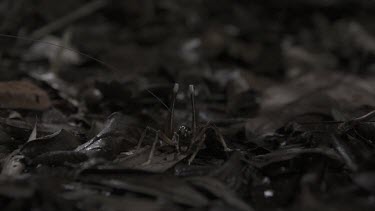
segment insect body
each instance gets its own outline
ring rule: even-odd
[[[183,125],[179,127],[177,131],[174,130],[174,107],[176,99],[177,94],[179,89],[179,84],[176,83],[174,86],[172,95],[171,108],[169,112],[168,124],[167,128],[165,132],[148,127],[144,130],[138,143],[137,148],[138,150],[140,148],[146,135],[147,131],[151,131],[155,132],[155,138],[150,152],[148,161],[145,163],[147,164],[151,163],[158,141],[161,140],[165,144],[175,147],[177,155],[178,154],[182,153],[190,156],[189,160],[189,164],[193,161],[195,157],[201,148],[207,137],[207,132],[212,130],[216,136],[216,140],[220,142],[224,149],[224,151],[232,151],[227,146],[225,141],[223,137],[216,126],[210,123],[206,123],[205,125],[198,125],[196,115],[195,100],[194,98],[195,94],[195,90],[193,85],[189,85],[189,93],[191,102],[192,116],[192,122],[190,127]]]
[[[191,128],[188,127],[184,125],[180,126],[177,132],[177,134],[180,140],[180,142],[186,142],[186,140],[188,140],[192,138],[192,133]]]

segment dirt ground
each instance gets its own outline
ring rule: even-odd
[[[59,1],[37,0],[1,0],[0,8],[0,210],[69,210],[86,211],[147,210],[235,211],[302,210],[375,210],[375,109],[375,2],[364,0],[235,0],[71,0]]]

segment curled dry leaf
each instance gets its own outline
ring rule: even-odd
[[[34,157],[42,154],[48,152],[64,150],[71,150],[78,146],[80,144],[79,139],[65,130],[62,129],[56,133],[39,138],[32,140],[28,142],[21,148],[21,152],[25,155],[29,157]]]
[[[94,157],[113,158],[119,154],[120,152],[124,152],[128,151],[137,144],[142,129],[139,127],[139,123],[133,118],[122,114],[118,112],[111,115],[108,119],[102,131],[93,138],[85,143],[77,147],[75,151],[82,152],[86,154],[90,157]]]

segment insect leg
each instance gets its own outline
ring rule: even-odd
[[[154,153],[156,149],[156,145],[158,141],[159,137],[159,131],[156,131],[155,139],[152,145],[150,153],[148,159],[146,163],[143,164],[146,165],[150,164],[154,155]]]
[[[179,146],[180,148],[179,143],[179,136],[175,131],[172,139],[172,142],[175,143],[175,148],[176,150],[175,159],[179,158],[178,157],[179,154],[180,156],[180,151]]]
[[[143,130],[143,131],[137,145],[136,150],[139,150],[140,149],[145,137],[146,137],[147,131],[150,131],[148,130],[156,132],[158,131],[148,126]]]
[[[222,145],[224,149],[224,151],[229,152],[227,151],[231,151],[233,150],[229,148],[226,143],[222,135],[219,131],[217,127],[216,126],[212,126],[212,128],[214,131],[218,139],[218,140]]]
[[[191,156],[188,161],[188,165],[190,165],[194,159],[201,148],[203,143],[204,143],[205,139],[206,139],[206,135],[204,133],[203,136],[201,140],[199,140],[197,147],[194,151],[192,155]]]

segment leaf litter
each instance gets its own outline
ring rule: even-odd
[[[324,210],[373,210],[375,188],[374,157],[374,51],[375,41],[372,23],[374,4],[367,1],[270,1],[266,3],[258,1],[145,1],[68,1],[57,6],[47,1],[37,6],[24,1],[6,1],[0,3],[1,16],[7,14],[0,26],[2,48],[0,52],[0,210]]]

